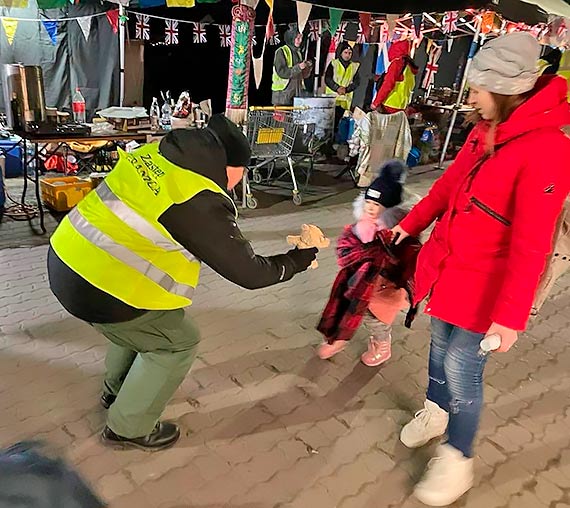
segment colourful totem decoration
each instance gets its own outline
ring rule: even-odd
[[[231,43],[228,83],[226,102],[226,116],[233,121],[238,124],[244,123],[247,117],[249,76],[250,71],[252,38],[254,27],[255,12],[252,8],[245,5],[237,5],[232,8],[232,20]]]

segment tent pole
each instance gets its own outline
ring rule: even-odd
[[[476,30],[473,39],[466,64],[464,70],[463,76],[458,95],[453,111],[443,147],[442,148],[440,159],[437,168],[443,170],[443,166],[451,138],[452,133],[457,119],[458,113],[467,84],[467,78],[469,70],[479,44],[482,22],[482,18],[480,15],[477,20]]]
[[[317,37],[316,46],[315,62],[314,87],[313,93],[318,96],[319,90],[320,64],[321,60],[322,35],[322,22],[319,18],[318,22],[318,26],[319,36]]]
[[[125,24],[123,20],[125,15],[125,10],[123,5],[119,3],[119,45],[120,81],[120,85],[119,106],[123,107],[124,103],[125,91],[125,34],[126,36]]]

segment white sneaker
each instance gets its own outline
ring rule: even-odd
[[[472,487],[474,478],[473,467],[473,459],[466,458],[460,451],[448,444],[438,446],[436,457],[430,461],[424,476],[414,489],[414,496],[425,505],[436,507],[448,506],[456,501]]]
[[[447,428],[449,417],[448,413],[442,409],[436,404],[429,400],[425,401],[424,408],[416,413],[414,419],[404,426],[401,432],[400,437],[401,442],[408,448],[417,448],[423,446],[431,440],[444,434]]]

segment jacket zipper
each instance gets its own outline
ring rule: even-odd
[[[496,212],[488,206],[476,198],[471,196],[471,202],[481,210],[500,222],[506,226],[511,226],[511,222],[507,219],[501,215]]]

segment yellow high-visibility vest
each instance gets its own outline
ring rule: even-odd
[[[403,75],[403,81],[397,81],[395,87],[382,105],[395,109],[402,110],[406,109],[410,102],[413,91],[415,87],[415,76],[409,65],[406,65]]]
[[[346,88],[352,83],[357,72],[360,64],[355,62],[352,62],[346,67],[341,63],[339,59],[335,59],[330,62],[333,68],[333,79],[338,85]],[[353,91],[343,95],[340,95],[336,92],[328,87],[326,87],[326,95],[337,95],[336,101],[336,105],[341,107],[346,110],[350,110],[353,98]]]
[[[193,293],[199,281],[200,261],[178,243],[157,220],[171,205],[183,203],[204,190],[221,194],[233,203],[225,191],[210,179],[171,163],[159,153],[158,144],[148,144],[131,153],[120,152],[120,158],[114,169],[96,189],[88,194],[68,215],[59,226],[51,239],[51,244],[58,257],[70,268],[94,286],[133,307],[150,310],[166,310],[182,308],[191,304]]]
[[[273,69],[272,84],[272,91],[281,91],[285,90],[290,80],[287,78],[283,78],[278,74],[274,65]],[[288,68],[293,68],[293,57],[292,52],[290,46],[285,45],[278,49],[278,51],[283,51]]]

